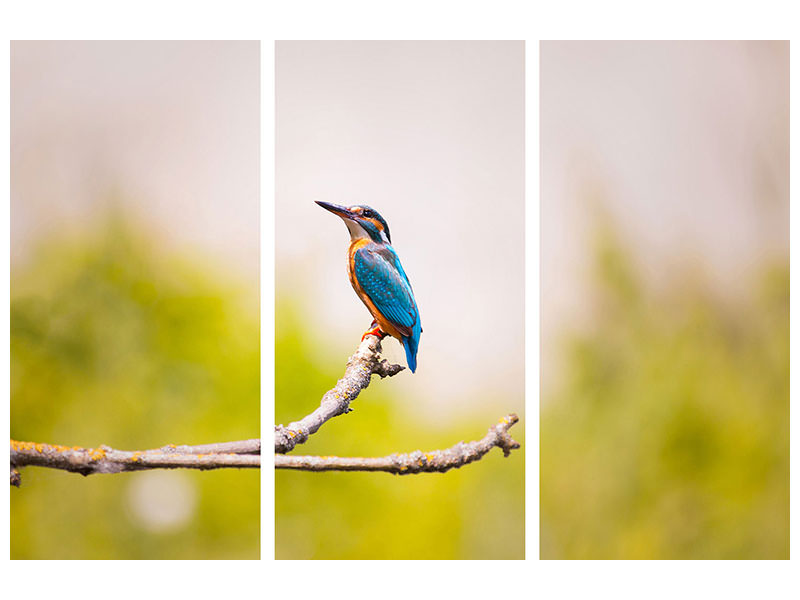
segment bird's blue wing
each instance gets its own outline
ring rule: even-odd
[[[378,250],[363,248],[355,252],[354,259],[354,269],[356,277],[363,289],[381,313],[390,321],[400,327],[404,328],[413,329],[419,320],[418,311],[411,286],[403,270],[396,253],[389,247],[385,247]]]

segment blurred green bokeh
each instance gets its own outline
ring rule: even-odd
[[[480,461],[446,473],[398,476],[382,473],[342,473],[276,472],[276,558],[282,559],[524,559],[524,418],[510,432],[523,447],[506,458],[495,448]],[[522,398],[493,398],[488,389],[484,395],[491,400],[481,414],[455,415],[433,424],[421,422],[415,415],[415,404],[425,402],[426,398],[399,398],[393,395],[392,380],[375,379],[353,404],[353,413],[333,419],[295,453],[349,456],[382,456],[397,452],[440,449],[482,437],[504,410],[517,410],[522,418]],[[322,339],[304,324],[297,307],[302,304],[287,296],[279,297],[276,310],[276,422],[285,424],[311,412],[343,373],[347,355],[333,356]],[[397,377],[409,376],[407,370]]]
[[[570,338],[561,385],[543,400],[541,415],[541,558],[596,559],[789,559],[789,264],[765,266],[747,298],[720,298],[697,276],[674,282],[675,297],[654,297],[638,279],[630,257],[607,230],[598,236],[596,317],[592,331]]]
[[[199,257],[173,257],[123,219],[113,218],[95,234],[48,242],[25,267],[13,269],[11,309],[11,437],[22,440],[93,447],[104,444],[121,449],[147,449],[171,443],[196,444],[259,437],[260,368],[257,305],[240,286],[206,267]],[[11,488],[11,557],[19,559],[255,559],[259,557],[259,470],[165,471],[83,477],[79,475],[36,467],[22,468],[22,488]],[[175,514],[161,515],[167,504]]]

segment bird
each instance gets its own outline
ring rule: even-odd
[[[342,206],[322,201],[315,201],[320,206],[343,219],[351,237],[348,253],[348,272],[351,285],[374,319],[368,331],[362,336],[362,340],[369,334],[383,339],[387,334],[399,340],[404,349],[409,370],[414,373],[417,367],[417,352],[422,331],[419,312],[411,284],[391,243],[391,235],[387,221],[374,209],[365,205]]]

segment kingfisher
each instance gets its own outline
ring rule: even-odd
[[[348,255],[348,272],[351,285],[374,318],[369,330],[362,335],[362,340],[368,335],[374,335],[382,339],[388,335],[397,338],[404,348],[408,366],[413,374],[417,365],[417,351],[422,330],[418,309],[410,282],[391,243],[391,237],[387,221],[374,209],[365,205],[356,205],[347,207],[320,201],[315,202],[322,207],[343,219],[351,237]]]

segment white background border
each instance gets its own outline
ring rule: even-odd
[[[526,39],[526,424],[528,444],[526,450],[526,561],[399,562],[395,561],[274,561],[274,478],[270,469],[262,470],[262,561],[159,561],[141,562],[9,561],[8,518],[3,519],[5,593],[30,597],[90,598],[167,597],[214,598],[250,595],[261,599],[280,593],[303,599],[318,595],[380,598],[457,596],[564,597],[696,598],[741,597],[781,598],[792,596],[800,578],[792,561],[538,561],[538,487],[539,241],[538,40],[543,39],[792,39],[799,22],[789,1],[708,2],[677,0],[661,4],[628,1],[552,2],[543,7],[531,2],[409,1],[389,3],[375,1],[293,1],[276,6],[267,2],[174,2],[143,0],[136,2],[19,0],[4,6],[1,26],[6,32],[0,58],[4,143],[0,155],[3,190],[9,190],[9,39],[261,39],[261,164],[262,437],[270,440],[274,406],[274,39]],[[2,387],[6,403],[1,417],[8,431],[9,362],[9,321],[3,318],[0,333]],[[9,198],[4,193],[3,228],[2,294],[9,299]],[[792,314],[797,314],[797,258],[794,243],[791,250]],[[798,410],[792,411],[792,458],[797,458]],[[791,231],[797,231],[797,210],[791,210]],[[8,496],[3,495],[1,512],[8,516]],[[792,514],[797,515],[797,493],[792,494]],[[798,349],[795,326],[791,334],[792,347]],[[795,174],[796,158],[791,153],[791,174]],[[792,352],[792,374],[796,374],[797,360]],[[792,547],[797,548],[798,536],[793,530]],[[793,126],[792,147],[798,142]],[[791,60],[792,82],[797,73]]]

